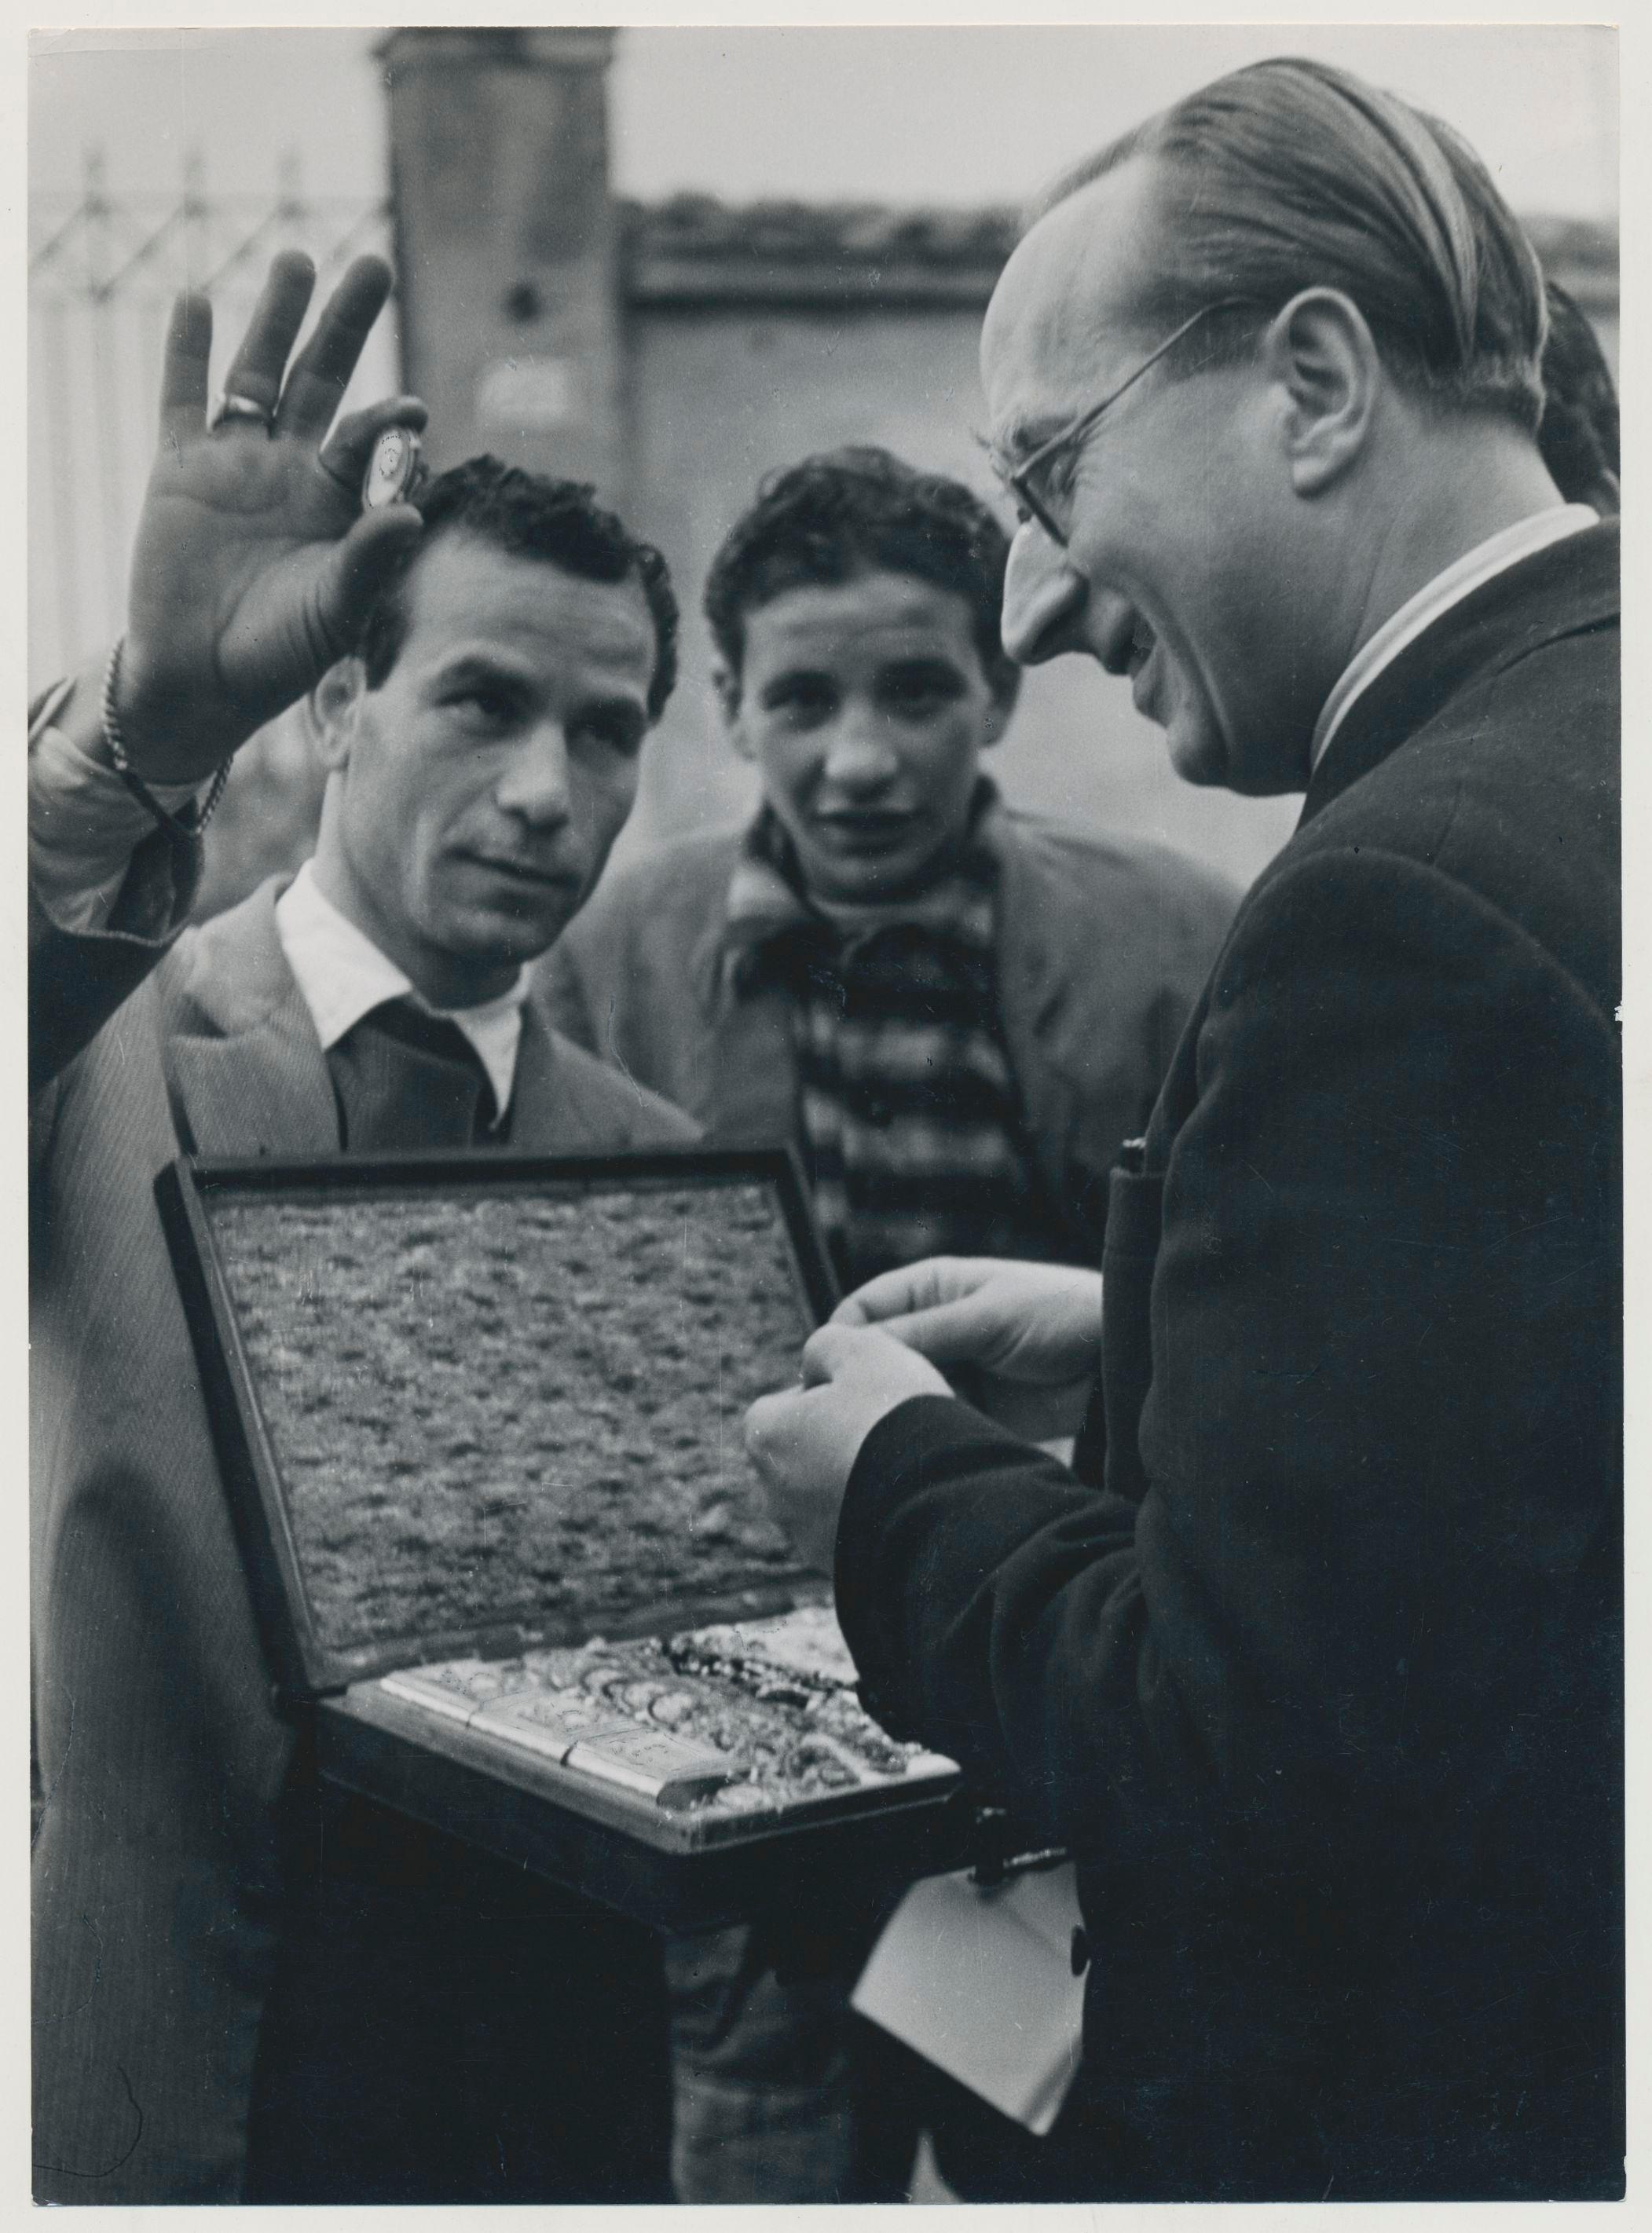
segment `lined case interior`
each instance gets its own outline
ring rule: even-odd
[[[776,1189],[760,1181],[663,1175],[427,1188],[205,1189],[204,1201],[242,1356],[274,1465],[310,1629],[326,1653],[350,1657],[404,1642],[404,1664],[419,1657],[418,1640],[486,1634],[515,1619],[551,1640],[619,1633],[728,1605],[785,1605],[807,1576],[768,1515],[741,1438],[742,1414],[755,1396],[795,1378],[799,1348],[814,1323]]]

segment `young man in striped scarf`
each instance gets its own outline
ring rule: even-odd
[[[795,1137],[835,1266],[846,1286],[927,1254],[950,1253],[1094,1262],[1104,1181],[1120,1140],[1139,1130],[1236,898],[1220,882],[1163,847],[1068,829],[1006,810],[979,762],[1009,725],[1019,678],[997,635],[1008,538],[994,517],[965,487],[868,447],[812,458],[771,479],[716,555],[704,595],[729,739],[761,774],[762,803],[747,829],[679,840],[610,880],[550,963],[560,1028],[686,1108],[717,1138]]]
[[[1092,1266],[1098,1259],[1107,1177],[1120,1142],[1141,1130],[1182,1025],[1233,910],[1236,893],[1166,848],[1059,826],[1007,810],[979,763],[1009,726],[1019,678],[998,636],[1009,539],[993,515],[964,486],[865,446],[812,458],[771,479],[721,547],[705,589],[719,693],[731,743],[761,775],[761,808],[746,829],[679,840],[608,881],[546,962],[558,1028],[690,1111],[716,1139],[794,1138],[845,1287],[925,1256],[986,1254]],[[777,1981],[763,1944],[744,1930],[673,1950],[677,1980],[676,2186],[684,2202],[878,2199],[899,2193],[915,2135],[857,2113],[845,1973],[866,1946],[870,1925],[839,1943],[837,1973]]]

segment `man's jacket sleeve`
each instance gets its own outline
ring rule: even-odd
[[[1107,1419],[1107,1489],[1089,1487],[956,1402],[916,1398],[873,1429],[852,1472],[838,1543],[839,1611],[875,1709],[1033,1809],[1046,1832],[1093,1852],[1163,1851],[1166,1831],[1218,1820],[1289,1867],[1358,1867],[1412,1839],[1473,1839],[1479,1813],[1584,1706],[1577,1633],[1603,1633],[1595,1614],[1613,1573],[1620,1321],[1616,1211],[1621,1118],[1613,1020],[1547,953],[1479,895],[1413,858],[1324,849],[1254,895],[1214,981],[1184,1103],[1148,1141],[1148,1185],[1162,1184],[1162,1228],[1150,1285],[1150,1377],[1139,1419]]]
[[[66,927],[31,878],[28,899],[29,1079],[31,1094],[56,1077],[140,985],[178,937],[199,882],[202,856],[199,839],[175,838],[158,827],[137,845],[123,886],[103,927],[88,932]]]

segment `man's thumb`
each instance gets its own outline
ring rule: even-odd
[[[362,623],[387,579],[395,572],[423,526],[419,514],[411,505],[396,505],[363,513],[327,557],[317,587],[319,614],[331,658],[339,656],[355,642]]]
[[[886,1329],[855,1328],[830,1322],[815,1331],[805,1345],[800,1364],[804,1386],[814,1387],[833,1380],[841,1370],[852,1366],[857,1356],[865,1355],[867,1344],[877,1342]]]

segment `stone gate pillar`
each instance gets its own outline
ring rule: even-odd
[[[610,29],[570,28],[525,29],[407,29],[392,32],[377,48],[388,86],[403,378],[431,407],[428,450],[436,469],[485,448],[528,467],[596,483],[611,502],[624,498],[617,220],[609,174],[606,81],[616,36]]]

